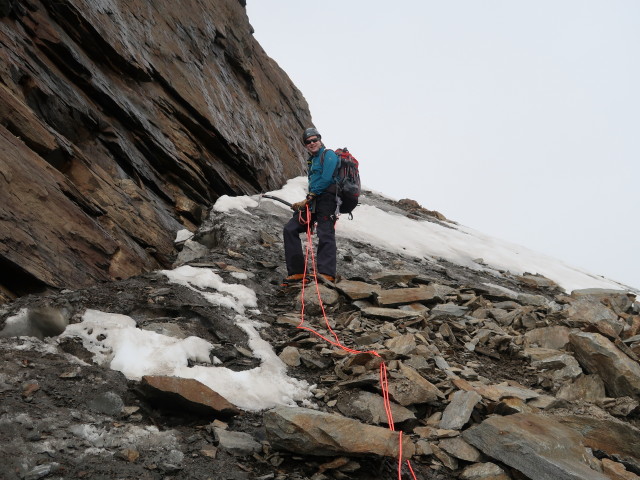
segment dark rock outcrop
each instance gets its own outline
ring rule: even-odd
[[[302,173],[302,150],[297,133],[311,122],[306,101],[285,74],[254,40],[243,2],[188,0],[179,3],[163,0],[150,3],[142,0],[103,2],[18,0],[2,3],[0,10],[0,255],[0,301],[52,287],[86,287],[100,281],[119,279],[170,265],[176,231],[183,228],[194,230],[202,221],[210,204],[223,194],[249,194],[280,187],[286,179]]]

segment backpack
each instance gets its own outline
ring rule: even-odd
[[[339,213],[348,213],[352,219],[352,212],[358,204],[361,190],[361,185],[359,173],[359,162],[351,154],[346,147],[340,149],[336,149],[335,152],[338,158],[338,164],[334,172],[333,176],[336,186],[336,195]],[[321,164],[324,164],[324,157],[325,149],[321,157]]]

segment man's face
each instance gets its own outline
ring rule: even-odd
[[[304,143],[307,150],[310,154],[314,154],[318,152],[320,150],[321,146],[321,142],[319,137],[317,136],[312,136],[308,138],[307,138]]]

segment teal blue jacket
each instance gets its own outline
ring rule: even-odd
[[[334,151],[327,149],[323,145],[318,153],[312,156],[307,160],[308,168],[308,172],[309,192],[318,195],[325,192],[329,187],[335,183],[333,176],[338,163],[338,158]],[[324,162],[320,161],[324,151]]]

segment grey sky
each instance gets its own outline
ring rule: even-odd
[[[574,266],[640,288],[640,260],[637,253],[640,236],[638,181],[640,172],[640,3],[634,0],[474,1],[411,0],[395,2],[352,0],[313,2],[294,0],[248,0],[248,13],[258,41],[289,75],[308,101],[314,121],[328,147],[347,146],[360,161],[364,185],[398,199],[411,198],[461,224],[556,257]]]

